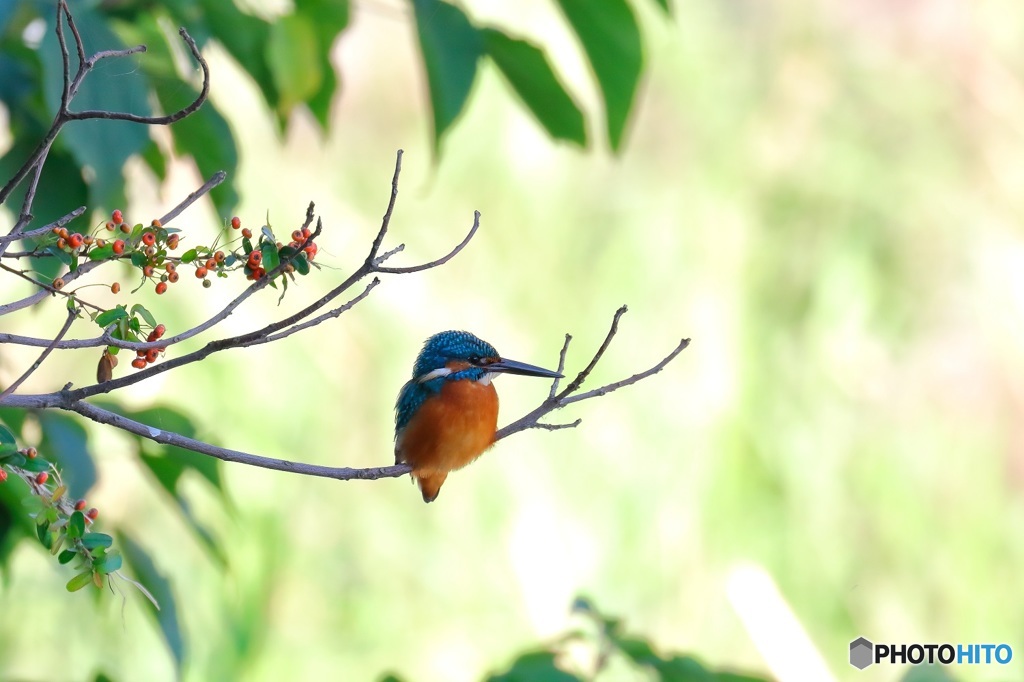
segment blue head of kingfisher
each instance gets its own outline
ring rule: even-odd
[[[465,331],[444,331],[428,338],[415,361],[412,378],[401,389],[396,405],[395,464],[409,464],[426,503],[435,500],[449,472],[467,466],[493,444],[497,428],[498,398],[491,380],[500,373],[553,378],[563,377],[557,372],[501,357],[492,345]]]

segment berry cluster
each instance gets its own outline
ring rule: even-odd
[[[159,354],[164,352],[166,348],[150,348],[149,350],[137,350],[137,356],[131,363],[134,368],[139,369],[145,368],[147,364],[151,364],[155,362]],[[147,338],[147,342],[152,342],[157,340],[164,335],[166,328],[164,324],[158,324],[152,329]]]

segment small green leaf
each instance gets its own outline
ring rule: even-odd
[[[251,242],[248,237],[243,237],[242,242],[244,253],[247,255],[253,251],[253,247]]]
[[[102,574],[108,574],[118,570],[122,567],[122,556],[114,550],[102,558],[102,560],[93,564],[95,570]]]
[[[192,262],[196,259],[198,255],[197,250],[193,248],[183,253],[180,259],[181,263],[187,264]]]
[[[77,253],[73,253],[71,256],[71,261],[69,265],[69,270],[73,273],[78,269],[79,265],[79,257]]]
[[[263,255],[263,266],[268,272],[277,267],[280,263],[277,247],[275,243],[270,241],[266,241],[261,244],[261,251]]]
[[[87,253],[90,260],[102,260],[110,258],[114,255],[113,250],[113,245],[108,243],[101,247],[94,248]]]
[[[455,6],[440,0],[413,0],[421,52],[426,70],[434,122],[434,143],[435,153],[439,150],[441,138],[462,111],[474,82],[479,58],[483,52],[483,42],[480,34],[461,10]]]
[[[490,676],[487,682],[581,682],[581,678],[560,669],[555,662],[555,653],[548,651],[536,651],[522,654],[504,674]]]
[[[85,526],[85,518],[81,511],[75,511],[71,516],[68,524],[67,531],[68,538],[72,540],[79,539],[83,537]]]
[[[75,576],[67,583],[66,588],[68,592],[76,592],[92,582],[92,569],[85,571]]]
[[[58,558],[58,562],[63,565],[68,563],[74,559],[77,555],[76,551],[68,549],[61,552]]]
[[[497,30],[484,28],[481,32],[484,37],[487,51],[514,90],[552,137],[570,141],[582,146],[586,146],[586,133],[583,114],[554,73],[543,51],[527,41],[514,39]]]
[[[308,274],[310,270],[310,266],[305,254],[304,253],[298,255],[292,262],[296,270],[299,274],[304,276]]]
[[[22,469],[33,472],[38,472],[49,471],[50,467],[50,463],[41,457],[37,457],[33,459],[26,459],[23,463],[19,465]]]
[[[155,327],[157,324],[156,320],[152,313],[141,304],[134,304],[131,309],[131,314],[141,316],[151,327]]]
[[[128,316],[128,313],[124,305],[119,305],[114,308],[99,314],[94,321],[102,328],[105,328],[112,323]]]
[[[261,226],[261,233],[267,241],[276,244],[277,240],[274,234],[271,229],[268,225]]]
[[[112,544],[112,537],[104,533],[91,532],[83,534],[82,538],[82,544],[88,549],[95,549],[100,547],[109,548]]]
[[[17,443],[14,434],[6,427],[0,424],[0,443],[5,444],[16,445]]]
[[[37,536],[42,545],[48,549],[52,547],[52,535],[49,529],[50,523],[44,519],[44,522],[37,525],[36,528]]]
[[[139,251],[134,251],[131,255],[130,259],[133,266],[137,267],[141,267],[145,266],[148,262],[148,258],[143,252]]]

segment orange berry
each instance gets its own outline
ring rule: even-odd
[[[112,247],[115,254],[119,255],[123,254],[125,247],[125,242],[120,239],[114,241]]]
[[[224,261],[226,257],[223,251],[217,251],[214,255],[214,259],[216,263],[220,263]]]
[[[215,268],[216,266],[217,261],[213,258],[209,258],[205,263],[205,267],[209,270]]]
[[[88,235],[84,236],[82,241],[84,245],[88,246],[92,244],[94,240],[92,236]]]
[[[301,230],[295,230],[291,235],[293,241],[300,242],[304,239],[303,235]]]
[[[59,237],[56,244],[58,249],[64,250],[67,246],[67,242],[64,237]]]
[[[244,238],[251,239],[252,235],[252,231],[245,227],[242,231],[242,235]]]
[[[151,222],[151,226],[157,228],[162,227],[162,222],[158,219],[153,219]]]
[[[312,233],[312,232],[308,227],[304,227],[301,231],[303,239],[309,238]]]
[[[52,283],[52,287],[57,290],[61,290],[64,286],[65,282],[62,278],[58,277],[58,278],[54,279]]]
[[[116,224],[121,224],[123,221],[123,216],[121,210],[115,209],[112,213],[112,221]]]
[[[57,235],[55,236],[60,236],[62,228],[58,227],[54,227],[52,230],[52,234]]]
[[[303,249],[304,253],[306,254],[307,260],[312,261],[318,252],[318,248],[316,243],[311,243]]]
[[[152,364],[157,360],[159,353],[159,349],[153,348],[146,351],[146,356],[145,358],[146,362]]]
[[[166,282],[158,282],[155,288],[156,294],[161,295],[166,292],[168,286]]]
[[[131,226],[125,223],[123,223],[119,225],[119,230],[123,233],[127,234],[131,232],[132,230]]]
[[[132,367],[137,369],[141,369],[145,368],[147,364],[145,358],[141,357],[137,357],[131,362]]]
[[[114,231],[115,229],[115,225],[113,222],[109,221],[105,224],[105,228],[109,231]]]
[[[66,228],[62,227],[61,227],[58,232],[58,236],[64,238],[66,241],[69,236],[68,230]]]
[[[167,261],[164,265],[164,270],[169,273],[173,272],[177,269],[176,268],[175,264],[171,261]]]
[[[155,338],[160,338],[166,333],[166,328],[164,324],[159,324],[152,330],[155,334]]]
[[[114,295],[115,294],[119,293],[120,289],[120,285],[118,282],[114,282],[111,286],[111,291]]]
[[[230,223],[232,228],[235,229],[239,229],[241,225],[240,219],[236,216],[234,216],[233,218],[232,216]]]
[[[260,279],[266,275],[266,271],[263,267],[259,267],[255,272],[255,279]]]
[[[76,233],[70,235],[67,240],[68,246],[72,249],[76,249],[83,245],[83,238],[81,234]]]
[[[31,459],[35,459],[38,455],[36,448],[30,447],[25,450],[24,454],[25,454],[26,458]]]
[[[175,271],[171,271],[167,276],[168,281],[171,283],[176,283],[179,279],[179,274]]]
[[[154,245],[156,241],[156,235],[152,232],[147,232],[142,235],[142,241],[145,245],[150,246]]]
[[[201,266],[196,269],[195,274],[196,278],[202,279],[207,276],[208,272],[206,267]]]
[[[146,247],[145,251],[145,255],[151,259],[155,256],[157,252],[157,248],[153,245]]]
[[[104,247],[107,243],[105,239],[97,238],[95,241],[96,246],[99,247]]]
[[[39,485],[45,484],[49,477],[49,474],[46,472],[40,472],[35,478],[35,482]]]
[[[80,511],[84,510],[87,505],[86,500],[80,499],[75,502],[74,507],[75,511]]]
[[[170,235],[167,240],[167,244],[168,248],[172,250],[177,248],[179,241],[179,237],[176,233]]]
[[[93,507],[88,510],[85,514],[86,518],[90,520],[95,520],[98,516],[99,513],[97,509]]]
[[[4,482],[7,478],[7,471],[2,468],[0,468],[0,483]]]
[[[151,265],[145,265],[142,269],[143,275],[148,278],[153,276],[154,271],[154,267]]]

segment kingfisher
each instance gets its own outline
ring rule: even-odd
[[[563,378],[558,372],[501,357],[493,346],[468,332],[451,330],[438,333],[427,339],[414,364],[412,378],[401,388],[396,405],[395,463],[410,465],[424,501],[428,503],[436,499],[449,473],[471,463],[493,444],[497,428],[498,398],[492,380],[500,373],[552,378]]]

